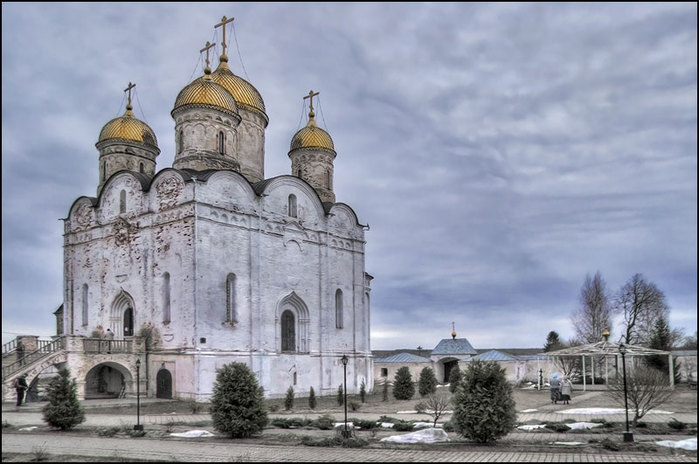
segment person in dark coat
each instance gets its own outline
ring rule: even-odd
[[[560,398],[560,386],[561,388],[560,379],[557,373],[554,373],[550,380],[550,387],[551,399],[552,403],[557,404],[557,402]]]
[[[23,374],[23,375],[14,379],[13,385],[16,391],[17,399],[16,406],[21,406],[24,399],[25,392],[28,388],[26,381],[27,374]]]

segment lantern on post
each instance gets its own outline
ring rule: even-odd
[[[344,438],[350,438],[350,433],[348,429],[347,422],[347,398],[346,375],[346,367],[349,360],[347,356],[343,354],[341,361],[343,365],[344,377],[344,382],[343,386],[344,390],[344,430],[342,434]]]
[[[619,351],[622,357],[623,379],[624,390],[625,410],[626,426],[626,430],[623,434],[623,442],[634,442],[633,435],[629,430],[628,405],[627,383],[625,361],[625,355],[627,352],[627,347],[622,343],[619,347]]]
[[[140,359],[137,359],[135,365],[136,365],[137,373],[137,423],[134,427],[134,430],[143,430],[143,425],[140,424],[140,369],[141,363]]]

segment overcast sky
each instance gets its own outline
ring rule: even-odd
[[[236,18],[228,52],[231,69],[254,85],[263,96],[270,122],[266,132],[266,178],[290,173],[289,146],[292,136],[306,122],[303,98],[312,89],[320,92],[316,120],[332,135],[337,153],[334,184],[337,201],[350,204],[367,231],[366,270],[372,275],[371,316],[372,349],[432,347],[451,334],[452,326],[476,348],[542,347],[549,331],[556,330],[564,340],[574,335],[570,320],[586,275],[599,271],[613,293],[638,272],[665,292],[671,311],[671,326],[695,334],[697,321],[697,4],[623,4],[259,3],[117,3],[2,3],[2,342],[20,334],[54,335],[54,311],[62,302],[63,219],[76,197],[96,195],[99,155],[94,145],[105,122],[124,113],[124,88],[135,81],[134,113],[155,131],[161,151],[156,169],[171,167],[174,156],[174,122],[170,115],[178,91],[203,72],[199,51],[207,41],[222,42],[213,27],[224,15]]]

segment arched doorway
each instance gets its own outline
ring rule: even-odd
[[[135,314],[135,305],[132,297],[126,292],[121,290],[115,298],[110,310],[110,327],[115,336],[134,336]]]
[[[310,319],[308,309],[302,299],[293,292],[282,299],[278,304],[275,319],[277,326],[277,334],[276,345],[278,350],[288,353],[292,352],[305,353],[309,351],[309,333]]]
[[[458,361],[456,360],[452,360],[450,361],[446,361],[443,363],[444,369],[444,375],[443,382],[445,383],[449,383],[449,377],[451,372],[454,368],[458,367]]]
[[[133,316],[133,308],[129,307],[124,311],[123,318],[123,336],[133,336],[133,323],[134,325]]]
[[[102,363],[92,368],[87,374],[85,380],[85,399],[104,398],[115,398],[121,396],[124,391],[126,384],[126,379],[123,372],[124,368],[114,363]]]
[[[162,368],[158,372],[156,378],[156,398],[172,399],[172,376],[169,370]]]

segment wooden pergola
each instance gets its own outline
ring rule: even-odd
[[[592,385],[594,385],[594,357],[599,356],[603,356],[606,363],[610,357],[614,357],[618,367],[618,358],[621,354],[619,350],[619,345],[610,343],[606,341],[576,346],[559,350],[543,353],[542,354],[546,356],[557,357],[571,357],[580,356],[582,360],[583,391],[586,391],[586,375],[585,357],[589,356],[593,358],[591,375],[592,381]],[[668,356],[670,388],[674,389],[674,369],[672,355],[669,351],[658,350],[636,345],[624,345],[626,349],[625,356],[634,357],[655,355]],[[608,385],[608,365],[605,363],[605,380]]]

